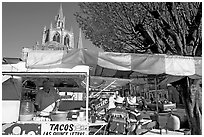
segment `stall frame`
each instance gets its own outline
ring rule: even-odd
[[[68,135],[87,135],[89,132],[89,126],[88,105],[89,99],[88,101],[89,91],[89,66],[82,65],[78,65],[71,69],[62,68],[50,69],[30,69],[26,71],[22,70],[17,70],[19,71],[13,70],[3,70],[2,75],[3,76],[10,76],[10,78],[15,77],[47,77],[56,77],[54,76],[61,77],[65,77],[69,75],[72,75],[85,74],[86,76],[86,119],[85,124],[83,123],[85,126],[86,127],[81,127],[78,125],[79,126],[74,128],[80,131],[80,128],[81,128],[83,132],[79,133],[81,132],[70,132]],[[15,128],[18,127],[22,128],[29,127],[37,127],[42,130],[46,125],[47,124],[56,124],[60,123],[65,125],[66,123],[70,123],[70,121],[41,121],[43,122],[37,121],[21,121],[17,120],[19,121],[14,121],[11,123],[2,123],[2,134],[10,134],[10,135],[14,134],[14,128]],[[22,130],[19,134],[21,135],[24,134],[37,134],[32,129],[28,129],[31,131],[27,132]],[[44,134],[47,135],[59,134],[59,132],[51,132],[43,133],[43,131],[35,131],[42,135]],[[24,125],[26,124],[28,125],[23,127],[22,125]],[[13,129],[9,129],[9,127],[12,128],[13,128]],[[15,124],[17,124],[17,126],[15,127]],[[62,133],[67,135],[67,133]],[[7,133],[5,132],[7,129]],[[85,129],[85,133],[84,131]]]

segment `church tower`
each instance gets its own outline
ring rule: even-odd
[[[52,23],[51,21],[50,27],[48,30],[45,25],[42,37],[42,50],[66,50],[73,49],[74,47],[74,35],[73,31],[69,31],[65,29],[65,17],[63,15],[63,11],[61,3],[60,6],[59,11],[57,15],[56,17],[55,15],[55,22],[53,27]]]
[[[64,27],[65,23],[65,17],[63,17],[63,13],[62,6],[61,4],[60,7],[59,12],[57,16],[55,16],[55,22],[56,28],[61,29],[63,29],[64,31],[65,25]]]

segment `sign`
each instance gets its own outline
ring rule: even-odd
[[[95,109],[98,113],[102,111],[104,110],[102,109],[108,108],[109,100],[110,99],[105,98],[107,99],[101,99],[95,102]]]
[[[41,135],[88,135],[88,125],[84,123],[85,124],[78,122],[79,123],[65,122],[51,122],[49,123],[42,123],[41,128]]]
[[[2,127],[2,135],[88,135],[88,124],[85,123],[87,122],[81,123],[83,122],[77,122],[79,123],[68,121],[70,122],[57,122],[39,123],[28,123],[22,124],[24,123],[13,123],[3,124]]]
[[[33,124],[35,123],[30,124],[26,123],[27,124],[15,123],[5,123],[7,124],[3,124],[2,127],[2,135],[40,135],[41,133],[41,125],[39,124]]]

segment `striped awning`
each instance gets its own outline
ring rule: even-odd
[[[134,76],[150,75],[167,74],[177,76],[190,76],[195,75],[202,76],[202,57],[193,57],[181,56],[158,54],[142,54],[126,53],[104,52],[93,51],[81,49],[72,49],[68,53],[61,51],[45,51],[41,50],[31,51],[28,54],[26,65],[27,68],[34,69],[60,68],[72,68],[77,65],[88,65],[90,68],[90,74],[94,76],[107,76],[123,78],[130,78]]]

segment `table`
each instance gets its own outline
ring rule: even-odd
[[[93,135],[95,135],[103,128],[108,124],[107,122],[100,120],[96,120],[96,122],[94,123],[88,123],[88,126],[91,127],[98,126],[102,126],[96,131],[95,132]],[[103,134],[105,134],[105,129],[104,132]]]

